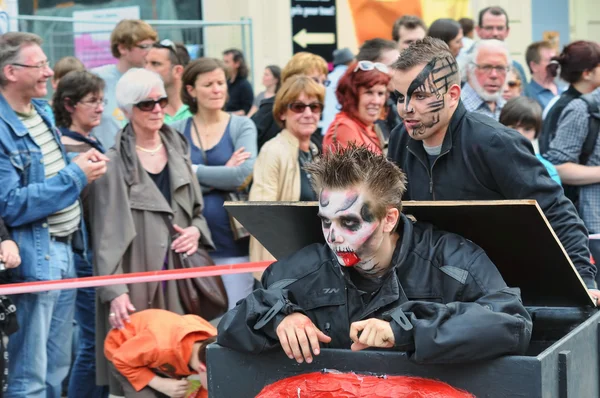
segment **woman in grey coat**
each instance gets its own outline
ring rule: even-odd
[[[130,121],[117,136],[115,146],[106,154],[110,160],[106,174],[91,186],[90,199],[91,232],[94,254],[94,269],[96,275],[110,275],[167,269],[173,269],[173,252],[193,254],[201,243],[209,249],[214,249],[209,229],[202,214],[203,203],[201,191],[191,168],[187,143],[182,136],[163,123],[163,109],[167,102],[163,82],[157,74],[143,69],[134,68],[125,73],[116,85],[116,100]],[[110,370],[103,354],[103,340],[111,328],[121,328],[129,319],[129,313],[150,308],[164,309],[183,314],[175,280],[128,285],[124,284],[97,288],[97,328],[96,339],[97,383],[104,386],[110,381],[111,394],[119,393],[120,388],[110,376]],[[171,221],[180,236],[172,241],[167,223]]]
[[[205,206],[203,212],[211,232],[216,249],[211,255],[216,264],[227,264],[248,262],[249,239],[240,239],[234,234],[227,211],[223,206],[224,201],[228,199],[228,193],[247,187],[250,182],[257,151],[256,145],[257,137],[255,124],[247,117],[232,115],[222,111],[227,97],[227,80],[225,67],[220,60],[209,58],[201,58],[190,63],[185,69],[183,75],[182,99],[194,115],[188,119],[176,122],[172,126],[183,134],[190,144],[193,167],[203,192]],[[237,301],[246,297],[253,289],[254,280],[251,273],[221,276],[227,292],[230,309],[234,307]]]

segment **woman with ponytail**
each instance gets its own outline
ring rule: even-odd
[[[580,97],[581,95],[589,93],[600,87],[600,44],[589,41],[575,41],[565,47],[560,55],[553,57],[547,68],[548,73],[555,77],[560,75],[561,79],[569,83],[569,87],[559,98],[551,107],[545,116],[542,131],[539,140],[540,152],[543,154],[547,152],[550,144],[556,133],[559,119],[563,111],[572,100]]]

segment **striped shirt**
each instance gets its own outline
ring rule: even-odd
[[[58,174],[66,165],[60,146],[51,131],[36,110],[34,107],[32,113],[26,115],[22,114],[18,114],[19,118],[28,131],[33,140],[40,148],[42,153],[46,178],[50,178]],[[78,229],[81,216],[81,208],[77,200],[73,204],[47,217],[49,233],[53,236],[63,237],[72,234]]]
[[[498,121],[502,109],[506,102],[502,97],[499,97],[496,102],[495,110],[493,112],[489,106],[469,84],[470,83],[466,83],[463,87],[461,94],[461,99],[467,111],[472,112],[476,112],[487,116],[497,121]]]

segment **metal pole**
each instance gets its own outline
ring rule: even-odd
[[[247,18],[249,33],[249,55],[250,67],[252,72],[251,76],[253,76],[254,70],[254,57],[253,36],[253,22],[251,18]],[[252,79],[252,83],[254,83],[254,79]],[[242,27],[243,30],[246,27]]]
[[[143,20],[151,25],[176,26],[201,26],[205,27],[210,26],[241,26],[248,25],[248,21],[214,21],[190,20]],[[69,17],[45,16],[23,15],[18,15],[13,18],[20,20],[33,21],[58,22],[63,22],[97,24],[102,24],[113,25],[121,21],[119,20],[89,20],[77,19]]]
[[[241,42],[242,50],[244,54],[245,57],[249,57],[248,49],[246,45],[246,35],[245,28],[242,24],[241,29]],[[240,17],[241,21],[244,21],[245,18],[244,17]],[[251,73],[248,77],[249,78],[251,77]],[[248,59],[250,58],[245,58]]]

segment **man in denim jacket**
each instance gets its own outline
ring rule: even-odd
[[[0,36],[0,187],[0,213],[21,251],[22,265],[13,272],[15,281],[54,280],[75,277],[73,258],[73,245],[83,227],[79,196],[84,186],[105,174],[107,158],[95,150],[84,153],[69,162],[61,145],[58,135],[41,102],[31,99],[47,96],[46,82],[53,73],[41,48],[41,39],[34,34],[14,32]],[[69,369],[75,294],[73,290],[14,295],[14,302],[18,309],[18,321],[22,328],[10,338],[8,349],[11,360],[9,366],[9,387],[5,397],[61,397],[61,384]]]

